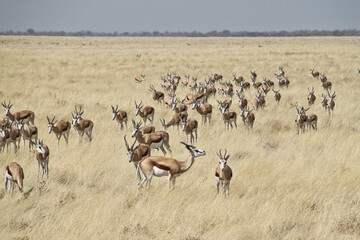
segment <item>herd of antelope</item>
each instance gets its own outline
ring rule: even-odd
[[[128,161],[134,163],[139,188],[145,183],[149,189],[152,176],[168,176],[168,185],[174,187],[176,178],[191,168],[196,158],[206,155],[205,151],[197,148],[192,144],[197,143],[199,126],[204,127],[210,124],[214,112],[213,106],[209,103],[209,99],[220,95],[224,100],[216,99],[218,108],[226,131],[237,127],[237,117],[241,118],[245,128],[251,133],[255,122],[255,112],[265,108],[268,102],[266,97],[271,90],[278,109],[281,99],[280,88],[285,90],[289,88],[290,82],[282,66],[274,75],[278,85],[277,91],[274,81],[264,77],[262,82],[257,80],[257,71],[250,71],[251,82],[246,81],[243,76],[238,76],[234,73],[231,80],[225,82],[222,75],[214,73],[209,76],[202,82],[195,76],[190,79],[190,74],[182,78],[175,73],[169,73],[161,78],[161,91],[151,84],[149,90],[155,103],[162,104],[175,113],[169,122],[162,118],[160,120],[163,130],[155,131],[154,121],[155,111],[153,106],[144,106],[142,102],[135,102],[135,113],[132,122],[132,133],[133,143],[129,144],[125,135],[124,140]],[[0,123],[0,150],[4,152],[6,146],[8,152],[12,143],[16,154],[20,148],[20,140],[23,139],[24,149],[27,140],[29,149],[35,148],[36,156],[38,163],[38,177],[42,168],[42,177],[49,174],[49,148],[43,141],[38,139],[38,129],[35,125],[35,113],[29,110],[18,111],[12,114],[11,109],[13,105],[5,101],[1,103],[4,108],[6,117]],[[72,127],[81,140],[85,134],[91,143],[94,124],[91,120],[83,119],[84,110],[76,106],[71,114],[73,122],[47,117],[49,133],[54,132],[59,146],[62,136],[67,146],[69,140],[69,134]],[[295,104],[297,115],[295,120],[298,130],[298,134],[312,129],[316,131],[318,118],[316,114],[306,114],[310,107],[314,105],[316,100],[314,87],[308,89],[307,101],[309,106],[300,108]],[[232,171],[227,162],[230,156],[225,149],[224,155],[221,150],[215,154],[220,159],[215,172],[215,178],[218,192],[221,185],[223,195],[229,196],[229,185],[232,178]],[[189,153],[184,162],[166,156],[167,152],[172,153],[170,143],[170,136],[167,130],[170,126],[180,128],[186,137],[186,141],[181,142]],[[333,114],[336,94],[331,92],[332,84],[325,75],[310,69],[311,76],[321,81],[321,85],[325,92],[322,96],[321,105],[323,110],[328,111],[330,118]],[[23,188],[24,171],[19,164],[12,162],[5,167],[5,191],[10,180],[9,192],[14,187],[13,183],[17,183],[20,193]],[[116,129],[123,129],[128,127],[127,123],[129,114],[117,106],[111,105],[112,113],[112,120],[116,120]],[[188,112],[190,108],[201,116],[201,125],[194,117],[190,117]],[[177,91],[179,87],[190,90],[183,98],[177,97]],[[165,156],[153,156],[152,149],[160,149]],[[145,74],[135,78],[135,82],[141,84],[145,81]],[[244,95],[250,93],[255,90],[254,100],[250,101]],[[234,96],[237,96],[238,103],[232,111]],[[134,120],[138,116],[141,120]]]

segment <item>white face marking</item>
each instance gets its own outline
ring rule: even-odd
[[[5,132],[2,130],[0,130],[0,134],[2,138],[5,138]]]
[[[137,134],[138,129],[134,129],[132,132],[131,138],[132,136],[134,138]]]
[[[54,125],[49,125],[49,135],[51,133],[53,126]]]
[[[193,102],[192,109],[195,109],[197,105],[198,104],[194,103]]]
[[[24,125],[21,123],[18,124],[18,129],[21,130],[22,130],[22,129]]]
[[[42,145],[38,145],[37,150],[37,152],[41,154],[45,154],[45,150]]]
[[[167,176],[169,175],[169,171],[165,170],[163,170],[154,166],[153,168],[154,174],[154,176],[160,177],[163,176]]]
[[[220,168],[223,172],[225,170],[226,162],[225,160],[221,159],[220,162]]]
[[[129,162],[131,162],[133,158],[134,152],[131,152],[127,151],[128,159]]]
[[[206,155],[206,152],[204,150],[198,149],[194,149],[194,153],[195,157],[198,157]]]
[[[77,118],[73,118],[72,121],[72,125],[75,126],[76,126],[77,120]]]
[[[115,119],[117,114],[115,113],[113,113],[112,121],[113,120]]]

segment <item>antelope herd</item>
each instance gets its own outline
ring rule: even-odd
[[[161,78],[159,85],[164,92],[158,91],[152,83],[148,88],[152,95],[152,100],[159,104],[163,104],[170,111],[175,111],[173,116],[168,122],[163,118],[159,118],[164,131],[156,131],[154,126],[155,108],[149,105],[145,106],[140,102],[135,101],[135,113],[132,119],[132,133],[133,142],[130,146],[125,134],[123,137],[128,160],[134,164],[139,188],[146,182],[149,189],[152,176],[168,176],[169,187],[174,188],[176,178],[191,168],[196,158],[206,155],[205,151],[197,148],[192,144],[197,144],[199,127],[210,129],[212,125],[213,107],[208,101],[218,95],[225,100],[216,99],[220,113],[216,115],[223,120],[225,129],[236,131],[238,126],[237,121],[238,116],[242,119],[245,129],[251,133],[255,123],[255,113],[267,107],[271,102],[266,98],[268,92],[272,90],[277,110],[280,106],[281,94],[273,81],[264,77],[262,82],[257,81],[258,76],[255,70],[250,70],[251,83],[246,81],[244,76],[238,76],[233,72],[231,80],[225,82],[223,76],[217,73],[213,73],[202,82],[195,76],[185,75],[183,79],[175,73],[169,73]],[[5,153],[13,143],[15,154],[20,148],[20,139],[23,139],[25,152],[25,141],[29,141],[29,151],[35,146],[36,159],[38,163],[38,178],[43,178],[45,173],[49,178],[49,162],[50,152],[49,148],[38,136],[38,129],[35,125],[35,115],[33,111],[27,110],[11,113],[12,103],[5,101],[1,103],[4,108],[6,117],[0,123],[0,150]],[[91,143],[94,124],[90,119],[83,119],[84,110],[75,106],[75,110],[71,112],[72,122],[65,120],[57,120],[46,115],[49,133],[54,132],[59,148],[61,136],[65,141],[68,146],[70,131],[72,127],[81,140],[85,133]],[[295,122],[298,130],[298,134],[317,129],[318,117],[315,113],[307,114],[308,109],[316,104],[315,88],[308,88],[307,101],[309,108],[303,107],[299,108],[297,104],[293,105],[297,112]],[[216,154],[220,161],[215,172],[215,177],[218,194],[220,186],[225,197],[229,195],[229,185],[233,176],[232,170],[227,163],[230,155],[219,150]],[[181,142],[190,153],[183,162],[166,156],[167,152],[172,153],[170,142],[170,135],[166,131],[170,126],[180,128],[186,137],[186,142]],[[320,80],[321,86],[325,92],[321,94],[321,106],[324,111],[328,111],[329,117],[333,116],[335,105],[335,92],[331,93],[332,83],[328,81],[326,75],[310,68],[310,73],[313,78]],[[10,180],[9,193],[13,183],[17,183],[20,192],[23,191],[24,172],[19,164],[13,162],[4,167],[5,181],[5,190]],[[127,131],[127,122],[130,114],[116,106],[110,104],[112,111],[112,120],[116,120],[116,130]],[[278,87],[284,89],[282,93],[286,95],[286,90],[290,85],[290,81],[281,65],[278,73],[274,74]],[[201,124],[187,112],[190,108],[201,116]],[[187,89],[187,94],[182,98],[177,97],[179,82],[182,89]],[[135,83],[144,84],[145,74],[135,78]],[[152,149],[160,149],[165,156],[153,156]],[[237,94],[238,104],[232,110],[233,94]],[[246,95],[253,96],[252,101],[247,99]],[[138,116],[141,120],[136,123],[135,118]],[[146,124],[149,119],[150,124]]]

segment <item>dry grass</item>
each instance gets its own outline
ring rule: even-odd
[[[0,100],[10,100],[14,103],[13,110],[32,109],[36,115],[35,122],[45,143],[50,147],[50,179],[45,183],[37,183],[37,165],[33,153],[26,152],[0,154],[1,167],[12,161],[18,162],[24,168],[26,197],[5,195],[3,186],[0,191],[0,239],[208,239],[358,239],[360,235],[360,166],[359,157],[360,125],[359,76],[356,71],[360,60],[360,38],[220,38],[191,39],[187,38],[61,38],[39,37],[0,37]],[[238,119],[239,129],[225,132],[219,111],[215,108],[211,126],[200,127],[196,146],[207,151],[207,156],[198,159],[189,171],[177,179],[176,189],[169,192],[166,178],[154,178],[149,192],[137,189],[134,168],[127,160],[123,140],[123,134],[130,135],[131,128],[116,132],[109,104],[118,104],[134,119],[134,99],[141,100],[146,104],[155,105],[148,90],[150,83],[159,88],[160,76],[170,71],[198,76],[201,81],[211,72],[220,72],[228,81],[234,71],[249,80],[250,70],[257,69],[259,79],[266,76],[272,78],[279,65],[283,65],[291,82],[289,89],[281,91],[283,97],[277,110],[271,94],[265,110],[256,112],[256,120],[253,133],[249,134]],[[59,149],[54,135],[48,135],[46,115],[69,120],[75,104],[83,104],[86,117],[94,121],[94,140],[89,144],[86,140],[79,142],[72,128],[69,147],[65,147],[63,138]],[[296,110],[289,105],[295,102],[306,105],[307,86],[315,87],[317,99],[311,110],[319,116],[319,131],[297,136],[295,124]],[[214,152],[220,148],[226,148],[233,153],[228,162],[234,174],[230,187],[230,199],[217,196],[214,175],[218,160]],[[309,67],[326,73],[337,94],[334,117],[330,119],[320,108],[321,83],[310,76]],[[185,134],[169,129],[174,158],[183,159],[187,151],[178,141],[185,140]],[[162,106],[156,104],[155,124],[161,130],[160,118],[170,119],[173,113]],[[133,79],[142,72],[148,79],[142,84],[136,84]],[[195,111],[189,110],[190,116],[201,119]],[[252,89],[246,96],[252,99],[255,93]],[[185,96],[186,91],[180,88],[178,95]],[[216,102],[213,97],[210,101],[216,108]]]

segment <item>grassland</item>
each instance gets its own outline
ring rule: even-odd
[[[39,129],[39,135],[50,148],[50,178],[45,182],[37,181],[37,164],[33,153],[22,149],[16,154],[11,151],[0,154],[1,167],[14,160],[24,168],[26,197],[19,194],[6,195],[3,186],[0,191],[0,239],[360,239],[360,151],[359,147],[360,135],[360,75],[356,73],[360,65],[360,38],[96,38],[0,37],[0,101],[9,100],[14,104],[12,111],[30,109],[36,113],[35,123]],[[110,104],[116,104],[128,112],[130,119],[135,117],[134,100],[142,100],[144,104],[156,106],[155,127],[162,130],[160,118],[170,119],[174,113],[161,105],[154,103],[148,90],[150,83],[160,89],[160,76],[175,70],[179,75],[189,74],[202,80],[212,72],[221,73],[227,81],[236,73],[250,80],[250,70],[256,69],[260,80],[265,76],[272,79],[279,65],[283,66],[291,82],[288,90],[281,90],[282,98],[278,110],[272,95],[267,96],[267,108],[255,113],[256,119],[252,135],[245,130],[239,118],[237,130],[225,131],[219,110],[215,108],[210,126],[200,126],[197,147],[206,150],[207,155],[198,159],[190,170],[178,178],[176,188],[169,192],[166,178],[153,178],[151,190],[137,189],[133,164],[128,163],[122,136],[131,134],[131,124],[122,131],[115,131]],[[85,110],[84,117],[94,121],[93,142],[79,141],[72,128],[68,147],[62,139],[59,148],[54,135],[48,133],[46,115],[71,121],[70,113],[76,104],[82,104]],[[314,87],[317,100],[309,111],[319,115],[318,131],[298,135],[295,124],[296,110],[289,104],[297,102],[306,107],[307,87]],[[230,198],[217,196],[214,175],[218,161],[214,151],[226,147],[232,154],[228,162],[234,174],[230,187]],[[310,77],[309,68],[325,72],[337,94],[335,111],[332,119],[320,109],[321,90],[320,81]],[[175,158],[183,160],[188,153],[178,141],[185,140],[185,134],[169,128],[170,140]],[[146,82],[137,85],[133,79],[139,74],[146,74]],[[201,122],[197,112],[189,110],[189,115]],[[249,100],[254,98],[254,89],[245,95]],[[209,101],[216,108],[216,100],[223,97],[219,95]],[[179,88],[177,95],[184,96],[188,90]],[[231,108],[239,113],[235,103]]]

